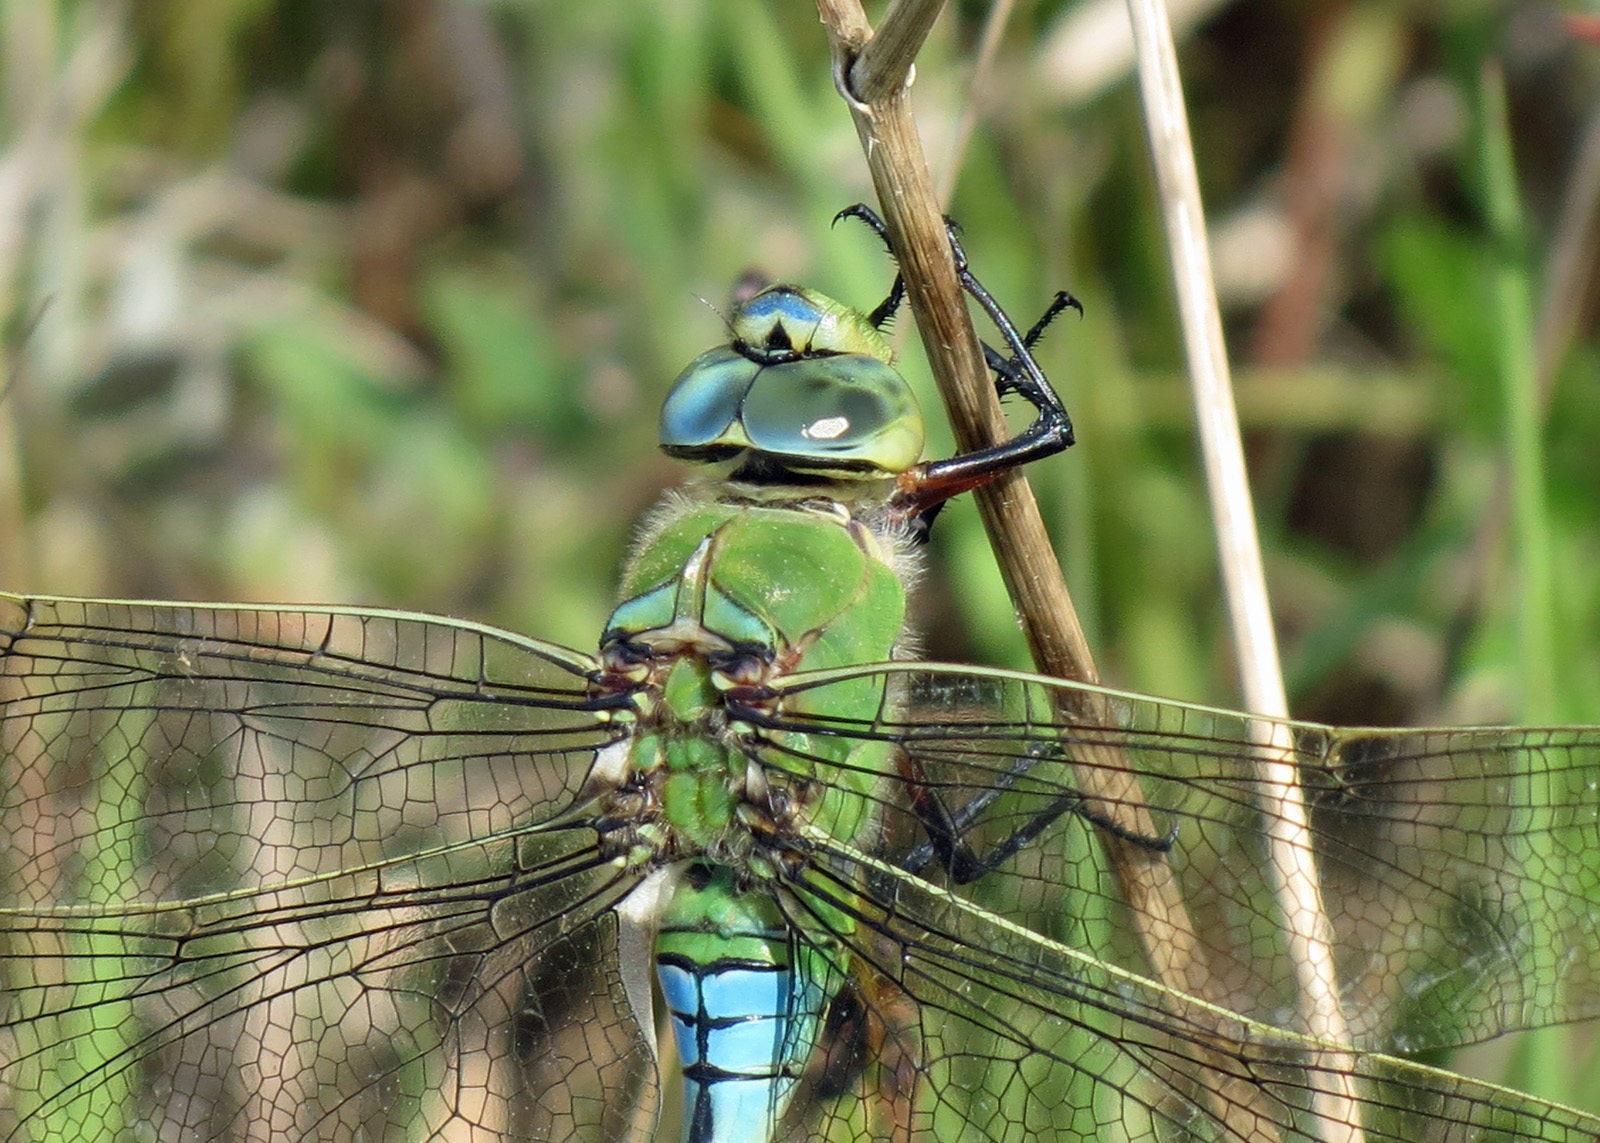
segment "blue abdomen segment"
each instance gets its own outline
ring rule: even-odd
[[[842,983],[841,951],[828,939],[809,938],[790,925],[770,885],[743,885],[730,869],[708,862],[692,863],[670,899],[656,936],[654,963],[680,1057],[686,1143],[758,1143],[773,1140],[802,1073],[815,1048],[829,997]]]
[[[724,959],[700,966],[684,956],[658,956],[657,969],[683,1066],[686,1143],[744,1143],[771,1139],[813,1043],[822,1005],[806,996],[818,990],[797,985],[793,970],[773,964]]]

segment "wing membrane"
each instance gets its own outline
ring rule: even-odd
[[[599,753],[624,741],[615,700],[591,690],[587,656],[475,625],[372,610],[208,607],[0,597],[0,1138],[652,1139],[661,1098],[642,993],[644,950],[617,909],[638,878],[599,856],[597,831],[575,804]],[[791,1116],[792,1135],[824,1139],[1307,1138],[1314,1132],[1312,1091],[1333,1086],[1324,1047],[1302,1033],[1272,880],[1249,718],[1002,672],[899,664],[794,678],[806,711],[826,711],[828,687],[874,680],[890,698],[870,722],[747,711],[763,764],[793,769],[795,746],[825,736],[892,742],[895,767],[869,837],[804,839],[812,854],[781,899],[800,933],[852,914],[850,978]],[[1470,1043],[1506,1030],[1586,1017],[1600,1009],[1600,959],[1592,934],[1600,893],[1588,856],[1600,842],[1600,731],[1570,730],[1337,731],[1298,723],[1290,730],[1330,910],[1367,1126],[1381,1139],[1594,1138],[1595,1119],[1382,1054]],[[1173,990],[1152,962],[1148,922],[1106,855],[1108,839],[1174,878],[1193,923],[1195,990]],[[824,782],[854,753],[809,762]]]
[[[598,751],[620,737],[588,690],[585,656],[472,625],[391,613],[325,609],[226,608],[7,598],[0,602],[1,824],[6,835],[0,963],[5,988],[0,1077],[4,1138],[111,1138],[147,1132],[198,1138],[442,1138],[558,1131],[559,1138],[621,1138],[642,1133],[654,1111],[651,1050],[621,987],[615,907],[634,880],[596,857],[594,830],[561,824]]]
[[[897,1078],[870,1063],[863,1067],[865,1086],[834,1102],[811,1107],[820,1137],[831,1139],[882,1137],[886,1087],[897,1087],[908,1138],[981,1141],[1104,1138],[1188,1140],[1316,1140],[1329,1138],[1315,1118],[1313,1093],[1337,1082],[1318,1068],[1324,1044],[1248,1019],[1114,967],[1087,951],[1069,947],[845,847],[819,841],[819,855],[805,883],[807,891],[835,904],[849,898],[851,886],[876,882],[879,890],[862,905],[852,951],[870,966],[865,975],[882,1058],[906,1062]],[[1409,1143],[1494,1137],[1572,1141],[1593,1138],[1595,1118],[1510,1091],[1380,1054],[1354,1055],[1367,1138]]]
[[[1245,716],[1003,672],[909,664],[797,677],[807,710],[827,710],[827,687],[881,676],[896,699],[869,725],[807,715],[755,720],[776,745],[825,734],[883,738],[899,744],[899,777],[888,785],[869,860],[835,849],[834,896],[859,893],[882,946],[871,957],[907,1009],[932,1099],[969,1100],[977,1072],[937,1062],[991,1054],[1018,1062],[1001,1077],[1037,1068],[1077,1091],[1062,1102],[1094,1126],[1111,1092],[1142,1106],[1154,1133],[1214,1137],[1221,1125],[1250,1137],[1212,1096],[1184,1095],[1183,1075],[1206,1092],[1245,1085],[1223,1100],[1293,1136],[1306,1130],[1307,1098],[1320,1063],[1301,1023],[1270,861],[1263,782],[1250,762],[1262,739]],[[1600,1012],[1600,954],[1591,919],[1600,914],[1600,880],[1589,857],[1600,842],[1600,730],[1482,728],[1406,731],[1348,730],[1293,724],[1294,761],[1311,811],[1309,834],[1334,928],[1337,969],[1355,1044],[1366,1053],[1411,1052],[1474,1043],[1509,1030],[1582,1019]],[[1480,1085],[1367,1054],[1354,1062],[1376,1129],[1395,1138],[1462,1138],[1525,1114],[1529,1138],[1587,1138],[1600,1122]],[[1179,970],[1198,982],[1192,997],[1178,994],[1152,958],[1150,936],[1171,918],[1137,914],[1124,876],[1107,858],[1108,840],[1177,880],[1197,944]],[[1026,1115],[990,1136],[972,1111],[938,1138],[1030,1137]],[[977,1048],[929,1047],[954,1027],[966,1027]],[[1200,1045],[1204,1061],[1183,1068],[1174,1042]],[[1049,1105],[1021,1082],[1018,1107]],[[1135,794],[1110,801],[1108,771]],[[793,765],[776,749],[763,755],[775,768]],[[1071,1052],[1048,1048],[1056,1035],[1073,1041]]]

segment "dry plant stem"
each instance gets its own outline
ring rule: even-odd
[[[964,156],[978,121],[986,112],[986,102],[989,83],[1004,31],[1014,7],[1015,0],[995,0],[986,19],[969,82],[968,98],[951,143],[945,164],[937,183],[937,197],[940,204],[949,205],[963,164]]]
[[[1154,0],[1129,0],[1146,122],[1166,232],[1219,547],[1247,710],[1285,718],[1287,709],[1231,387],[1228,364],[1211,271],[1204,218],[1173,43],[1163,7]]]
[[[839,84],[853,115],[929,359],[949,412],[959,447],[968,451],[1005,439],[1006,428],[955,272],[950,248],[909,106],[909,92],[903,83],[882,100],[869,104],[852,95],[847,80]],[[979,507],[1036,663],[1042,672],[1087,683],[1098,676],[1029,488],[1018,472],[976,491]],[[1164,855],[1101,830],[1098,835],[1140,932],[1142,944],[1159,980],[1174,991],[1205,997],[1213,990],[1177,880]],[[1103,807],[1131,836],[1160,836],[1121,748],[1108,745],[1076,748],[1077,776],[1084,793]],[[1273,1140],[1256,1125],[1268,1114],[1247,1084],[1223,1080],[1240,1066],[1196,1044],[1187,1050],[1212,1070],[1218,1090],[1212,1092],[1216,1112],[1241,1139]],[[846,77],[873,33],[857,0],[817,0],[834,49],[836,76]],[[1090,691],[1059,699],[1062,717],[1091,728],[1114,726],[1102,701]]]
[[[1142,99],[1174,277],[1246,708],[1281,719],[1287,711],[1210,263],[1205,224],[1171,29],[1161,0],[1128,0]],[[1255,759],[1280,906],[1289,935],[1290,960],[1296,967],[1302,1017],[1313,1036],[1336,1046],[1350,1043],[1331,950],[1331,927],[1322,904],[1305,809],[1292,764],[1292,741],[1282,723],[1263,721],[1254,730],[1260,748]],[[1358,1098],[1346,1053],[1332,1048],[1311,1061],[1331,1082],[1316,1091],[1315,1103],[1325,1140],[1352,1143],[1360,1138]]]
[[[896,0],[885,14],[879,30],[866,41],[860,54],[854,57],[848,73],[848,89],[864,103],[876,103],[892,96],[906,85],[915,60],[943,5],[943,0]]]
[[[959,447],[968,452],[1006,439],[1007,430],[955,271],[948,239],[909,107],[908,91],[903,85],[886,99],[870,104],[851,98],[850,104],[933,373],[948,407]],[[992,539],[1006,537],[996,543],[1003,572],[1040,669],[1064,678],[1097,683],[1097,673],[1028,486],[1018,473],[981,488],[976,496]],[[872,34],[857,0],[818,0],[835,49],[836,70],[852,61]]]

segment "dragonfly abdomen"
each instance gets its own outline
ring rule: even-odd
[[[674,891],[657,934],[655,957],[658,981],[665,999],[682,1066],[685,1143],[748,1143],[772,1138],[816,1041],[830,993],[828,959],[796,933],[767,886],[741,889],[731,869],[698,862]]]

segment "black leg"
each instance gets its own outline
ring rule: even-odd
[[[859,220],[877,235],[892,258],[894,254],[886,225],[878,214],[864,204],[859,203],[838,212],[833,219],[834,225],[842,219],[849,218]],[[867,317],[875,328],[881,329],[896,316],[905,296],[905,287],[903,275],[897,272],[888,295]]]
[[[1091,806],[1090,800],[1076,791],[1060,793],[1002,841],[979,856],[962,837],[979,820],[984,812],[1044,757],[1062,758],[1062,751],[1053,747],[1040,747],[1015,759],[1010,769],[953,813],[926,784],[902,771],[912,789],[910,801],[930,840],[912,850],[899,864],[907,872],[918,873],[936,858],[957,885],[977,880],[1008,861],[1068,812],[1125,841],[1152,852],[1169,852],[1178,834],[1176,823],[1164,836],[1156,837],[1130,831]],[[921,766],[913,763],[910,770],[920,777]]]
[[[1073,426],[1064,406],[1030,351],[1054,318],[1067,308],[1083,309],[1070,294],[1059,292],[1045,312],[1024,336],[971,270],[955,222],[946,218],[947,231],[961,287],[977,301],[1002,335],[1008,354],[1004,355],[984,343],[985,360],[995,375],[996,390],[1002,395],[1016,393],[1033,405],[1038,414],[1033,424],[1008,442],[941,461],[924,463],[902,477],[895,503],[920,534],[926,532],[936,506],[955,495],[981,485],[1018,466],[1062,451],[1074,442]],[[875,212],[859,203],[837,214],[836,218],[854,218],[866,225],[888,245],[888,227]],[[904,296],[903,278],[898,275],[888,298],[869,316],[879,326],[899,308]]]

